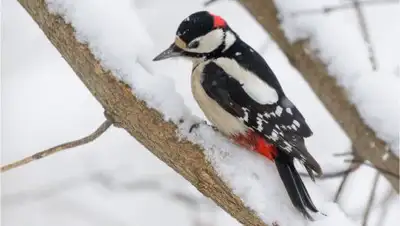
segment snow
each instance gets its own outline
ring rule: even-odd
[[[137,32],[144,33],[143,29],[135,30],[141,23],[129,7],[129,1],[112,2],[94,0],[90,1],[82,1],[48,0],[49,8],[53,13],[61,14],[77,31],[78,40],[84,43],[88,43],[89,47],[97,58],[102,62],[103,66],[111,70],[114,74],[132,87],[135,94],[146,102],[149,106],[158,110],[164,115],[166,120],[171,120],[176,123],[183,118],[186,122],[179,126],[182,134],[190,137],[193,142],[202,144],[207,158],[217,171],[250,208],[255,210],[265,222],[270,223],[276,221],[283,225],[298,225],[305,222],[301,216],[295,212],[288,201],[286,194],[281,192],[285,189],[280,182],[271,186],[269,181],[280,181],[273,164],[254,154],[243,150],[229,143],[225,138],[217,136],[210,128],[201,129],[195,137],[188,133],[189,126],[196,120],[188,114],[188,109],[184,104],[183,100],[176,91],[170,78],[157,74],[152,76],[135,63],[136,59],[142,57],[146,60],[145,56],[140,56],[137,52],[149,52],[150,47],[149,39],[137,38]],[[286,202],[282,203],[282,199],[286,199]],[[107,13],[111,16],[104,17]],[[85,19],[81,19],[83,14]]]
[[[325,14],[306,14],[290,17],[291,13],[307,9],[316,9],[328,6],[344,4],[337,0],[330,0],[326,1],[312,0],[306,4],[300,0],[281,0],[275,1],[278,7],[286,36],[293,41],[301,38],[310,37],[311,47],[318,50],[318,56],[326,63],[330,74],[336,78],[339,84],[345,88],[351,100],[355,105],[365,123],[373,129],[377,136],[387,142],[394,153],[399,154],[399,136],[400,126],[399,122],[400,108],[400,77],[395,70],[400,66],[399,51],[392,51],[400,48],[398,40],[400,36],[400,31],[396,21],[400,21],[400,4],[384,4],[374,7],[364,6],[363,10],[367,17],[366,21],[369,29],[371,29],[371,36],[373,48],[377,50],[375,56],[378,60],[378,69],[374,72],[368,58],[369,55],[367,45],[363,40],[358,23],[354,18],[355,12],[351,9],[340,12]],[[384,12],[378,13],[384,8]]]
[[[165,1],[149,0],[142,1],[68,0],[48,0],[53,11],[63,14],[74,26],[80,41],[88,43],[91,50],[104,66],[125,82],[133,87],[135,95],[146,101],[148,105],[162,112],[166,119],[177,123],[182,117],[186,121],[178,127],[181,135],[204,146],[207,158],[236,194],[268,223],[276,221],[283,225],[357,225],[344,215],[337,204],[331,203],[330,198],[336,186],[332,181],[321,181],[315,184],[305,177],[305,182],[318,208],[330,217],[317,215],[318,221],[307,224],[292,206],[273,164],[255,154],[236,147],[228,142],[222,136],[203,126],[191,134],[187,134],[191,123],[204,117],[190,94],[189,76],[191,64],[179,60],[154,63],[150,60],[173,41],[175,30],[180,21],[192,12],[202,9],[201,2],[182,0]],[[194,219],[210,225],[237,225],[236,221],[214,205],[174,172],[159,161],[122,130],[112,128],[92,144],[67,151],[2,175],[3,188],[2,198],[4,222],[10,225],[139,225],[192,225]],[[4,100],[4,129],[3,162],[10,162],[43,149],[84,135],[90,132],[104,120],[101,107],[77,78],[69,67],[23,11],[15,9],[9,12],[6,31],[15,35],[4,37],[6,57]],[[326,172],[344,168],[345,164],[332,157],[332,153],[345,152],[350,145],[349,141],[298,73],[291,67],[282,53],[254,20],[236,3],[221,2],[210,7],[211,11],[222,16],[249,44],[262,53],[277,74],[282,85],[290,98],[303,112],[315,134],[307,143],[311,153],[317,158]],[[392,211],[390,222],[397,222],[396,211]],[[359,205],[360,198],[345,197]],[[178,5],[182,8],[178,11],[173,5]],[[20,61],[27,62],[20,68]],[[381,189],[385,189],[390,185],[384,184]],[[21,18],[21,22],[15,22],[15,18]]]

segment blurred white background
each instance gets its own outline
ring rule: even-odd
[[[139,225],[209,226],[224,225],[240,225],[235,220],[200,194],[194,188],[121,129],[112,128],[93,143],[64,152],[8,172],[2,176],[2,224],[6,226],[23,226],[72,225],[76,226],[97,225]],[[103,109],[89,92],[21,6],[14,0],[2,0],[2,54],[1,58],[2,144],[2,164],[11,162],[58,144],[84,136],[91,132],[103,122]],[[237,3],[222,1],[213,5],[208,9],[223,16],[240,35],[266,58],[278,75],[289,96],[304,113],[315,133],[308,144],[312,153],[321,163],[327,172],[344,169],[346,165],[331,154],[349,151],[351,144],[296,71],[290,67],[285,57],[254,20]],[[180,21],[192,12],[203,8],[201,0],[137,0],[132,2],[132,10],[138,13],[155,46],[145,54],[153,55],[168,46]],[[369,191],[374,171],[368,168],[363,168],[352,178],[341,205],[356,221],[360,221]],[[172,77],[176,82],[177,90],[185,97],[185,102],[196,115],[202,115],[191,96],[189,83],[190,63],[181,61],[160,62],[154,69],[158,72]],[[398,199],[394,201],[382,225],[391,226],[400,220]],[[329,199],[335,194],[339,180],[318,181]],[[377,196],[384,197],[388,184],[381,178]],[[371,223],[377,222],[382,212],[377,208],[372,215]]]

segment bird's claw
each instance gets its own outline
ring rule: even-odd
[[[192,124],[189,130],[189,133],[192,133],[193,130],[198,128],[200,124],[201,123],[194,123],[196,124]]]
[[[207,122],[205,121],[201,121],[203,122],[199,122],[192,124],[189,130],[189,134],[190,132],[191,134],[194,129],[198,129],[199,128],[201,124],[206,124],[207,126]]]
[[[208,126],[210,126],[214,131],[218,131],[217,127],[214,126],[207,123],[207,121],[204,121],[200,122],[192,124],[190,128],[189,129],[189,133],[193,133],[191,132],[195,129],[198,129],[199,128],[201,124]]]

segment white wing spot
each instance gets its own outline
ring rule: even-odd
[[[292,150],[292,146],[286,141],[284,141],[285,147],[284,149],[288,151],[289,152],[293,151]]]
[[[257,123],[258,125],[257,130],[260,132],[264,131],[263,130],[263,120],[259,117],[257,117]]]
[[[249,111],[247,108],[243,107],[242,108],[243,112],[244,110],[244,115],[241,119],[245,121],[246,122],[248,122],[249,118],[249,113],[248,115]]]
[[[292,115],[293,115],[291,108],[286,108],[286,112]]]
[[[286,146],[282,148],[288,152],[288,153],[292,152],[292,147],[290,146]]]
[[[276,109],[275,113],[276,113],[277,116],[281,116],[283,109],[281,106],[277,106]]]
[[[300,123],[296,120],[293,120],[293,124],[298,127],[300,127]]]
[[[273,112],[271,112],[270,115],[274,117],[276,117],[276,114]]]
[[[297,131],[297,127],[294,125],[291,126],[293,130]]]
[[[240,52],[236,52],[235,55],[238,56],[242,55],[242,53]]]
[[[274,128],[271,134],[272,140],[277,141],[278,139],[278,134],[276,130]]]

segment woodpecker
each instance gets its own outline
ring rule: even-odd
[[[233,31],[224,19],[207,11],[200,11],[192,14],[182,21],[177,30],[175,39],[172,45],[152,60],[156,61],[179,56],[191,60],[193,64],[191,79],[192,94],[207,118],[220,132],[229,138],[236,144],[258,153],[274,162],[291,201],[296,209],[300,211],[306,219],[314,220],[308,211],[318,212],[294,165],[294,159],[299,160],[305,168],[313,181],[315,177],[322,176],[322,171],[320,166],[307,150],[304,139],[311,136],[312,132],[305,119],[298,109],[286,96],[277,78],[265,60]]]

